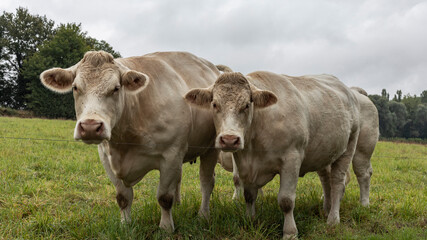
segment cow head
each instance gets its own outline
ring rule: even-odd
[[[147,85],[149,81],[148,76],[143,73],[131,70],[114,60],[112,55],[103,51],[90,51],[85,54],[83,59],[75,65],[67,69],[55,68],[44,71],[40,76],[42,83],[49,89],[59,93],[73,92],[77,122],[74,133],[75,140],[82,140],[86,143],[93,143],[98,144],[104,140],[109,140],[111,137],[111,132],[121,115],[124,108],[124,98],[125,92],[136,94],[143,90]]]
[[[188,92],[185,96],[186,101],[192,104],[212,111],[215,126],[217,134],[215,142],[215,147],[225,151],[236,151],[244,148],[245,135],[251,126],[254,112],[254,108],[264,108],[277,102],[277,98],[272,92],[260,90],[248,82],[246,78],[240,73],[223,73],[216,81],[212,87],[201,89],[194,89]]]

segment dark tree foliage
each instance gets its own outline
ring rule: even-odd
[[[425,90],[421,93],[420,97],[408,95],[406,95],[402,98],[402,93],[399,89],[391,102],[388,98],[390,96],[384,88],[381,95],[370,95],[369,97],[376,106],[378,110],[379,118],[380,136],[388,138],[398,137],[411,138],[427,138],[427,131],[426,127],[427,123],[427,91]]]
[[[418,105],[415,113],[414,122],[414,127],[418,132],[419,136],[417,137],[422,138],[427,138],[427,103],[423,103]]]
[[[386,97],[377,95],[370,95],[370,98],[377,108],[379,117],[379,125],[380,135],[383,137],[393,137],[395,133],[395,127],[392,120],[393,118],[392,114],[390,111],[388,104],[388,100]]]
[[[24,60],[33,54],[38,50],[38,46],[44,41],[51,38],[54,32],[54,21],[48,20],[45,16],[31,15],[27,9],[21,7],[16,9],[16,13],[12,13],[4,12],[0,17],[0,69],[1,73],[0,77],[0,104],[4,106],[22,109],[26,107],[25,96],[28,92],[26,88],[28,82],[22,76],[21,71],[23,66]]]
[[[391,124],[389,124],[393,127],[393,131],[392,133],[393,137],[404,137],[404,128],[408,120],[407,119],[407,112],[406,107],[403,103],[394,101],[389,101],[388,105],[391,115]]]
[[[45,88],[40,81],[39,76],[43,71],[53,67],[67,68],[77,63],[83,56],[85,52],[92,49],[109,51],[116,56],[120,56],[120,54],[114,51],[110,45],[104,41],[99,42],[95,39],[86,37],[86,33],[82,32],[80,24],[64,24],[59,26],[54,37],[50,40],[43,43],[40,47],[39,51],[25,61],[23,73],[24,77],[29,81],[28,88],[30,93],[26,96],[28,101],[28,108],[33,111],[35,115],[51,118],[75,118],[74,103],[72,93],[62,94],[55,93]]]
[[[401,102],[402,98],[402,92],[401,90],[397,90],[395,95],[394,96],[393,101],[400,102]]]
[[[427,104],[427,90],[425,90],[420,94],[421,102],[421,103],[426,104]]]

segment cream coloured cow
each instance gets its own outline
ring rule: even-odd
[[[340,222],[339,213],[340,201],[344,193],[346,173],[356,151],[361,130],[361,104],[359,100],[359,93],[353,92],[333,76],[325,75],[294,77],[266,72],[255,72],[245,76],[239,73],[223,73],[211,87],[194,89],[184,96],[189,103],[209,110],[213,116],[217,134],[214,146],[224,151],[232,152],[243,184],[248,215],[254,216],[257,190],[271,180],[276,174],[280,174],[280,187],[278,197],[278,203],[284,214],[285,219],[283,228],[284,238],[293,238],[298,234],[293,215],[295,203],[295,194],[298,178],[313,170],[318,172],[324,188],[325,208],[328,212],[328,225],[336,224]],[[369,183],[371,170],[369,158],[365,167],[356,170],[364,173],[355,175],[367,178],[362,184]],[[365,157],[361,155],[359,160],[367,162]],[[330,172],[326,175],[328,166],[330,166]],[[324,185],[329,181],[329,188]]]
[[[77,64],[66,69],[56,68],[44,71],[41,75],[41,81],[47,88],[60,93],[73,91],[77,121],[73,138],[89,144],[98,144],[99,155],[105,169],[117,192],[117,202],[121,210],[122,221],[130,221],[133,192],[132,186],[139,182],[149,171],[156,169],[160,171],[160,180],[157,193],[158,202],[161,207],[161,216],[160,227],[169,230],[174,230],[171,208],[174,202],[179,201],[179,192],[182,168],[182,164],[200,156],[200,178],[202,193],[202,201],[199,213],[204,216],[209,215],[209,202],[214,183],[214,168],[217,162],[218,151],[213,148],[215,132],[212,116],[204,111],[190,108],[182,97],[191,88],[208,86],[213,84],[219,73],[216,67],[207,61],[185,52],[159,52],[137,57],[115,59],[108,53],[101,51],[89,51]]]

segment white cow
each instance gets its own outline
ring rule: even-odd
[[[232,152],[244,187],[244,195],[249,216],[254,216],[257,190],[271,180],[276,174],[280,174],[280,187],[278,197],[278,203],[284,214],[285,219],[283,229],[285,239],[296,237],[297,230],[293,215],[295,203],[295,194],[298,178],[312,171],[317,171],[323,183],[329,181],[329,185],[324,184],[325,208],[328,212],[328,224],[336,224],[340,222],[339,213],[340,201],[344,193],[346,173],[355,153],[361,130],[361,104],[359,100],[359,93],[353,92],[333,76],[325,75],[294,77],[266,72],[255,72],[245,76],[239,73],[223,73],[211,87],[193,89],[185,95],[186,100],[192,104],[210,110],[213,116],[217,134],[214,145],[219,149]],[[371,171],[369,159],[366,169],[357,169],[369,179]],[[329,174],[325,173],[327,166],[331,166]],[[377,136],[377,132],[373,131],[372,134]]]
[[[161,210],[160,227],[172,231],[174,227],[171,209],[174,202],[179,201],[179,192],[182,168],[182,164],[200,156],[200,179],[202,191],[202,201],[199,213],[204,216],[209,215],[209,202],[214,183],[214,168],[217,162],[218,151],[213,148],[215,133],[212,116],[204,111],[190,108],[182,97],[190,88],[210,86],[220,74],[216,67],[207,61],[185,52],[159,52],[136,57],[113,59],[112,55],[102,51],[89,51],[77,64],[66,69],[56,68],[44,71],[41,75],[41,81],[47,88],[62,93],[73,90],[77,121],[73,138],[91,144],[98,144],[99,156],[110,179],[116,187],[118,204],[121,209],[121,221],[130,221],[131,206],[133,199],[133,186],[137,183],[150,171],[156,169],[160,171],[160,181],[157,193],[157,197]]]

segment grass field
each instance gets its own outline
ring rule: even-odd
[[[244,200],[232,201],[233,186],[231,173],[224,171],[219,165],[216,169],[216,183],[210,207],[211,215],[208,221],[198,217],[197,213],[201,198],[198,176],[198,165],[184,164],[182,187],[182,204],[173,208],[176,231],[171,235],[159,229],[160,211],[155,195],[158,182],[158,171],[153,171],[134,187],[135,197],[132,208],[132,224],[121,225],[119,210],[115,200],[115,190],[104,171],[98,157],[96,146],[72,141],[74,121],[8,118],[0,117],[0,239],[181,239],[280,239],[282,235],[283,216],[277,203],[278,181],[277,177],[264,188],[264,196],[257,198],[257,214],[254,221],[248,220],[245,216]],[[354,173],[341,204],[341,224],[334,227],[326,226],[326,218],[322,215],[321,186],[316,174],[312,173],[299,180],[297,192],[296,207],[294,212],[300,239],[427,239],[427,145],[380,142],[377,146],[372,161],[374,172],[371,183],[370,208],[362,208],[359,203],[359,189]],[[53,139],[62,141],[48,141],[39,139]]]

